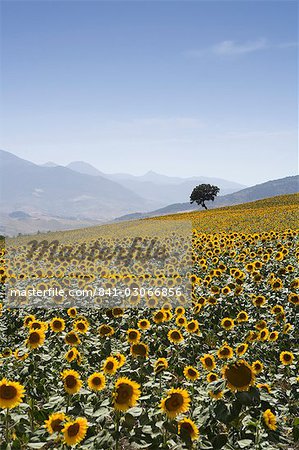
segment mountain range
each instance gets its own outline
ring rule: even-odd
[[[198,176],[186,178],[167,176],[150,171],[140,176],[123,173],[107,174],[83,161],[74,161],[64,167],[51,161],[40,166],[3,150],[0,151],[1,185],[0,183],[1,234],[12,235],[19,233],[29,233],[77,228],[103,223],[118,218],[136,218],[193,209],[198,207],[186,203],[194,186],[203,183],[215,184],[220,187],[220,195],[212,206],[220,206],[245,202],[279,194],[297,192],[295,177],[290,177],[250,188],[234,182],[223,179]]]

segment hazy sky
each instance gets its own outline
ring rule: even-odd
[[[85,160],[105,172],[125,172],[141,174],[151,169],[164,174],[187,176],[197,175],[216,176],[244,183],[248,185],[297,173],[297,3],[292,1],[131,1],[2,1],[2,119],[1,148],[38,163],[50,160],[62,164],[75,160]]]

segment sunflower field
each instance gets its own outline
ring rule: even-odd
[[[298,244],[299,232],[298,195],[294,194],[237,206],[70,231],[7,239],[1,249],[0,358],[0,449],[64,449],[73,448],[93,450],[163,449],[288,450],[299,448],[299,303]]]

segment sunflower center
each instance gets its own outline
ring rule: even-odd
[[[211,358],[209,357],[208,356],[205,360],[206,365],[208,366],[212,366],[213,364],[213,362]]]
[[[95,376],[92,380],[92,382],[95,386],[99,386],[103,383],[102,382],[101,378],[96,376],[96,378]]]
[[[74,334],[70,334],[67,336],[67,340],[69,343],[73,343],[72,344],[77,342],[77,336]]]
[[[1,387],[0,385],[0,398],[6,400],[11,400],[15,398],[17,394],[17,389],[13,386],[2,385]]]
[[[105,325],[101,328],[100,333],[102,335],[104,335],[109,333],[110,331],[110,326],[107,326]]]
[[[137,333],[134,331],[129,333],[129,338],[132,339],[136,339],[137,337]]]
[[[113,370],[114,366],[114,363],[112,361],[108,361],[106,365],[106,369],[109,370]]]
[[[179,340],[180,338],[180,333],[176,331],[175,331],[171,333],[171,337],[176,340]]]
[[[54,329],[55,328],[60,329],[62,327],[62,323],[59,321],[57,320],[53,322]]]
[[[169,398],[166,399],[165,404],[167,410],[170,411],[175,411],[180,408],[183,404],[183,399],[182,395],[178,393],[173,393],[175,394],[171,394]]]
[[[193,433],[193,429],[191,425],[191,424],[184,422],[186,423],[182,423],[181,426],[181,430],[183,430],[189,434],[191,435]]]
[[[68,388],[74,388],[76,386],[77,382],[76,376],[75,378],[74,375],[68,375],[65,379],[65,383]]]
[[[195,370],[193,369],[188,369],[188,372],[189,376],[195,376],[196,374]]]
[[[85,330],[85,324],[84,323],[80,323],[77,325],[78,329],[83,330]]]
[[[133,393],[133,388],[130,386],[126,384],[120,384],[117,389],[117,393],[116,402],[122,404],[127,403],[128,400],[132,397]]]
[[[230,352],[228,348],[227,347],[223,347],[225,348],[221,349],[221,355],[226,356],[230,354]]]
[[[73,437],[77,435],[80,429],[80,427],[78,423],[75,423],[73,424],[68,427],[67,433],[69,437]]]
[[[283,357],[285,361],[290,361],[291,359],[291,355],[287,354],[286,353]]]
[[[38,343],[40,340],[40,336],[38,332],[33,332],[30,334],[29,341],[32,344]]]
[[[60,432],[62,429],[63,428],[62,421],[61,419],[56,419],[51,422],[52,431],[53,430],[55,432]]]
[[[244,365],[234,365],[228,368],[226,372],[226,377],[229,382],[235,387],[242,387],[250,385],[250,384],[252,380],[252,372],[250,368],[243,364]]]
[[[144,345],[140,344],[137,344],[133,346],[132,350],[134,354],[141,356],[146,356],[146,347]]]

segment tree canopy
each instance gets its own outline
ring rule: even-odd
[[[220,190],[219,187],[213,185],[207,184],[202,184],[197,186],[193,189],[193,190],[190,196],[190,203],[196,202],[199,206],[200,205],[206,209],[207,209],[206,205],[205,204],[206,201],[214,201],[215,198]]]

